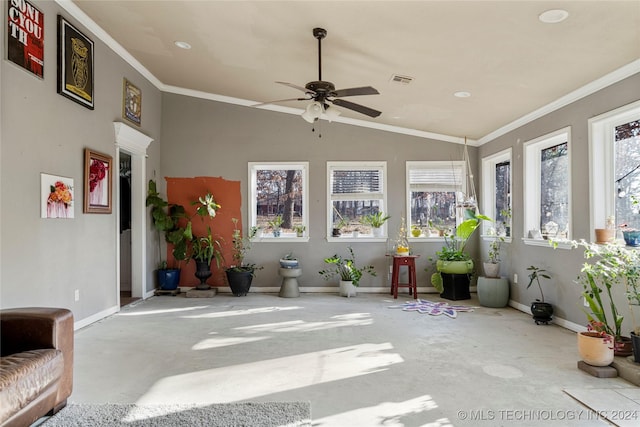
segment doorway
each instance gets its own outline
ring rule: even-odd
[[[128,153],[120,152],[119,161],[119,211],[120,251],[120,307],[127,305],[139,299],[132,297],[132,257],[131,246],[132,238],[131,219],[132,215],[131,196],[131,157]]]

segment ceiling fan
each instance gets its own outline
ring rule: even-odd
[[[378,117],[381,112],[371,108],[342,99],[344,97],[366,95],[375,95],[380,93],[374,88],[367,86],[343,89],[336,90],[334,84],[330,82],[322,80],[321,45],[321,41],[327,36],[327,31],[322,28],[313,28],[313,35],[318,41],[318,62],[319,76],[317,81],[312,81],[308,83],[303,87],[295,84],[278,81],[276,83],[291,87],[299,90],[305,93],[305,97],[285,99],[258,104],[256,106],[279,102],[294,101],[312,101],[306,108],[305,112],[301,115],[304,119],[311,123],[319,119],[322,113],[327,114],[331,119],[340,114],[337,110],[330,109],[330,104],[346,108],[371,117]]]

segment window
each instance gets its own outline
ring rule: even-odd
[[[327,216],[328,240],[347,239],[369,239],[386,240],[387,232],[387,223],[385,222],[382,228],[382,235],[374,237],[372,228],[361,223],[362,218],[366,215],[378,212],[386,213],[386,162],[327,162],[328,190],[328,209]]]
[[[512,154],[511,149],[508,149],[482,159],[483,195],[483,206],[482,213],[495,220],[494,224],[484,222],[484,235],[489,234],[488,232],[490,227],[494,228],[494,231],[508,238],[511,238],[511,162]]]
[[[412,231],[419,227],[421,232],[419,236],[411,235],[415,237],[435,237],[443,235],[444,231],[455,228],[462,220],[463,210],[457,207],[466,191],[466,170],[464,161],[409,161],[406,165],[406,176],[408,193],[407,204],[407,213],[408,211],[407,225]]]
[[[524,207],[525,243],[532,243],[529,238],[540,240],[541,237],[559,240],[571,238],[570,181],[570,128],[565,128],[525,143],[524,148]]]
[[[640,219],[638,213],[638,205],[632,202],[640,195],[640,100],[631,104],[593,118],[589,120],[590,129],[589,140],[590,159],[591,225],[591,233],[596,228],[605,228],[607,217],[614,216],[616,224],[626,224],[631,227],[640,228]],[[593,234],[590,239],[595,240]]]
[[[297,240],[308,240],[308,204],[307,200],[308,190],[308,162],[280,162],[278,163],[249,163],[249,201],[250,205],[249,218],[249,226],[259,226],[262,230],[261,237],[265,239],[278,239],[287,241],[291,238]],[[279,217],[282,221],[279,234],[274,232],[274,224]],[[296,230],[304,229],[303,237],[297,237]]]

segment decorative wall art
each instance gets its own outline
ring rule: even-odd
[[[93,151],[85,148],[84,190],[84,207],[83,211],[86,213],[101,213],[110,214],[112,211],[112,157],[99,153]]]
[[[74,186],[73,179],[49,174],[41,173],[41,218],[74,218]]]
[[[66,21],[62,16],[58,15],[58,82],[57,87],[58,93],[92,110],[94,109],[94,45],[92,41]]]
[[[38,9],[26,0],[9,0],[7,4],[7,59],[39,77],[43,79],[44,57],[44,14]]]
[[[140,127],[141,124],[141,119],[142,97],[140,89],[135,86],[125,78],[123,81],[123,118],[124,118]]]

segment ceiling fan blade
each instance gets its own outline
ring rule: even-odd
[[[310,98],[293,98],[277,100],[270,101],[251,105],[253,107],[259,107],[276,103],[294,101],[303,101],[313,99],[309,97]]]
[[[297,89],[301,91],[306,93],[310,93],[315,95],[315,92],[311,90],[301,86],[290,83],[278,81],[276,81],[276,83],[291,87],[292,88]]]
[[[363,95],[375,95],[380,93],[376,89],[370,86],[366,86],[362,87],[351,88],[336,90],[332,95],[336,97],[356,96]]]
[[[381,113],[381,112],[368,107],[357,104],[352,102],[340,99],[330,100],[334,104],[360,113],[372,117],[378,117]]]

